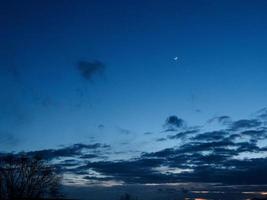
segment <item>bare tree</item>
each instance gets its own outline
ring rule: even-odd
[[[20,156],[9,155],[0,158],[0,200],[23,199],[35,199],[45,197],[54,196],[58,193],[61,177],[57,175],[54,168],[41,159],[37,157],[32,157]]]

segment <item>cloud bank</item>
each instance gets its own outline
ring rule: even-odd
[[[57,149],[52,149],[29,152],[23,152],[29,156],[40,155],[48,161],[53,161],[61,172],[67,174],[66,181],[73,184],[82,180],[84,184],[100,183],[107,182],[133,184],[162,183],[193,182],[199,182],[229,184],[267,184],[267,176],[266,172],[267,164],[267,146],[265,146],[267,139],[267,132],[266,119],[261,116],[265,116],[262,112],[261,115],[251,119],[229,120],[225,117],[219,117],[215,120],[222,122],[228,121],[216,130],[207,130],[203,127],[194,127],[184,126],[184,120],[174,116],[168,117],[164,125],[175,127],[175,130],[169,132],[161,140],[162,142],[177,141],[176,145],[153,152],[143,152],[137,157],[126,159],[112,159],[114,152],[114,148],[108,145],[99,143],[91,144],[76,144]]]

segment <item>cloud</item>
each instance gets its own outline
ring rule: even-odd
[[[153,138],[151,142],[158,142],[168,140],[182,139],[173,146],[152,152],[143,152],[139,155],[135,154],[134,158],[124,157],[120,159],[120,155],[124,156],[127,152],[110,151],[111,147],[107,145],[98,143],[92,144],[77,144],[57,149],[51,149],[25,153],[29,155],[43,155],[44,158],[57,164],[57,166],[62,172],[71,174],[86,181],[90,182],[90,180],[99,181],[109,181],[122,182],[127,184],[134,183],[142,184],[147,183],[195,182],[219,183],[228,184],[267,184],[267,176],[265,172],[267,165],[267,146],[263,146],[265,140],[267,141],[267,126],[257,118],[253,119],[244,119],[233,121],[222,128],[210,131],[197,127],[186,127],[183,120],[175,116],[170,116],[166,121],[166,126],[174,127],[177,131],[172,135],[157,139]],[[116,154],[116,160],[111,157]]]
[[[163,159],[162,167],[163,166],[168,169],[174,168],[179,169],[186,169],[178,174],[172,174],[170,169],[168,174],[170,179],[175,178],[183,182],[214,182],[228,184],[267,184],[266,176],[261,177],[260,174],[263,173],[264,169],[267,165],[267,158],[264,156],[267,152],[267,148],[258,145],[258,142],[267,139],[266,125],[257,119],[244,119],[230,122],[230,117],[223,116],[213,119],[223,123],[227,120],[226,126],[224,129],[212,131],[204,131],[199,129],[193,130],[187,130],[179,132],[174,135],[167,136],[168,139],[183,139],[183,144],[177,147],[169,148],[150,153],[143,153],[140,159],[145,158]],[[259,156],[259,158],[255,158],[248,156],[252,154]],[[246,157],[242,157],[242,155],[246,155]]]
[[[214,131],[210,132],[207,132],[199,134],[194,137],[192,137],[192,140],[201,141],[216,141],[224,139],[225,137],[228,133],[224,131]]]
[[[86,155],[81,155],[80,158],[83,159],[89,159],[101,157],[99,155],[95,154],[84,154]]]
[[[132,133],[132,131],[128,129],[118,127],[118,131],[122,134],[128,135]]]
[[[237,144],[229,142],[216,143],[203,143],[201,146],[198,142],[189,147],[184,145],[182,148],[171,148],[152,153],[145,153],[138,158],[127,160],[91,162],[73,169],[72,170],[73,173],[81,174],[85,174],[89,169],[101,174],[102,177],[117,181],[122,181],[126,183],[157,183],[186,182],[216,182],[236,184],[250,183],[265,184],[267,181],[257,176],[253,179],[254,176],[248,176],[246,172],[255,172],[258,168],[262,173],[264,168],[262,165],[266,167],[267,163],[266,159],[262,160],[256,159],[246,160],[242,161],[238,159],[233,159],[233,156],[236,155],[235,150],[228,149],[224,147],[230,146],[249,147],[246,151],[251,148],[248,143],[239,143]],[[211,153],[205,155],[200,152],[203,151],[210,150],[213,149]],[[171,169],[180,169],[181,173],[175,173],[171,172]],[[245,151],[243,149],[237,151]],[[237,180],[243,180],[241,182]]]
[[[155,140],[158,142],[162,142],[168,140],[165,138],[159,138]]]
[[[145,135],[150,135],[154,133],[152,132],[147,131],[147,132],[142,133]]]
[[[220,116],[212,118],[213,119],[208,120],[208,124],[209,123],[217,122],[223,125],[228,125],[232,123],[232,121],[231,117],[223,115],[224,116]]]
[[[217,148],[226,148],[235,146],[235,143],[229,140],[225,139],[218,141],[199,142],[192,142],[185,144],[180,147],[180,151],[185,153],[196,152],[208,151],[212,151]]]
[[[99,129],[104,129],[106,127],[102,124],[100,124],[96,127]]]
[[[125,161],[118,161],[112,162],[108,161],[102,162],[92,162],[87,164],[87,165],[77,168],[76,170],[80,170],[85,171],[89,169],[91,169],[109,177],[113,177],[113,179],[123,181],[127,183],[152,183],[166,181],[168,176],[160,173],[155,170],[154,169],[154,168],[159,167],[162,163],[163,159],[144,158],[146,159],[140,159]],[[168,177],[171,178],[173,177]]]
[[[193,129],[195,130],[188,130],[180,132],[174,135],[170,135],[166,137],[169,139],[183,139],[191,135],[198,133],[199,130],[197,129]]]
[[[174,131],[178,128],[182,128],[185,127],[185,121],[183,119],[176,117],[178,116],[173,115],[171,116],[169,116],[165,121],[164,127],[167,128],[165,131]]]
[[[267,119],[267,107],[263,108],[256,112],[257,117],[258,117],[262,119]]]
[[[102,75],[105,70],[105,64],[100,61],[96,60],[94,61],[79,61],[77,65],[77,68],[84,79],[89,80],[91,81],[95,75]]]
[[[43,159],[50,160],[65,157],[73,157],[77,156],[85,158],[85,157],[89,155],[84,152],[84,151],[93,150],[101,150],[110,148],[110,146],[108,145],[98,143],[92,144],[85,144],[80,143],[58,149],[51,149],[35,151],[27,152],[26,154],[30,156],[37,156],[35,155],[41,156]],[[99,153],[96,152],[95,154],[91,154],[90,156],[92,159],[93,155],[98,158]]]
[[[257,119],[243,119],[241,120],[235,121],[231,124],[230,129],[230,130],[237,131],[235,130],[245,129],[254,128],[258,127],[263,123],[261,122]]]
[[[242,132],[241,131],[239,135],[240,137],[247,136],[254,140],[262,140],[267,138],[266,130],[267,132],[266,128],[265,128],[258,130],[259,129],[255,130],[247,130]]]

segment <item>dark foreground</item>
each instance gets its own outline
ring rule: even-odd
[[[101,187],[77,187],[69,186],[64,189],[67,198],[71,198],[85,200],[120,200],[122,196],[126,193],[130,194],[131,198],[126,200],[188,200],[267,200],[267,186],[207,186],[192,186],[189,185],[185,186],[171,186],[149,185],[129,185],[127,186]]]

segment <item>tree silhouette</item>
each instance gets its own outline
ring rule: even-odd
[[[58,194],[61,177],[57,175],[54,168],[38,157],[32,157],[20,156],[9,155],[0,158],[0,200],[23,199],[36,199],[46,197],[53,197]]]
[[[135,198],[130,195],[131,194],[126,193],[120,197],[120,200],[138,200],[138,199],[136,196]]]

